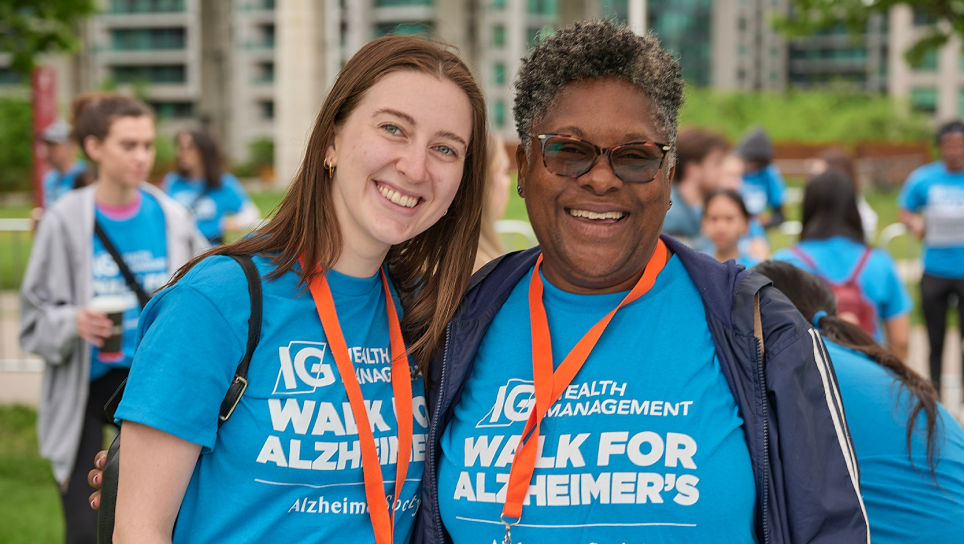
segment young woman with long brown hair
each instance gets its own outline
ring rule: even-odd
[[[432,42],[410,37],[384,37],[366,45],[346,63],[318,114],[302,165],[276,215],[254,234],[189,263],[146,309],[137,359],[116,417],[123,419],[115,542],[163,542],[210,541],[292,541],[407,542],[418,503],[427,418],[420,368],[443,340],[446,326],[469,279],[476,250],[484,189],[486,119],[482,94],[464,63],[453,53]],[[245,346],[250,301],[242,270],[228,255],[251,255],[263,280],[263,325],[247,376],[248,386],[230,420],[218,427],[219,408]]]

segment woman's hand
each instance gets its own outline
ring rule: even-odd
[[[105,313],[87,308],[81,308],[75,316],[75,320],[77,331],[79,336],[89,343],[99,348],[103,346],[104,340],[110,336],[113,328],[113,322],[109,319]]]
[[[89,502],[92,509],[99,510],[101,497],[101,489],[103,481],[103,469],[106,462],[107,450],[101,450],[96,455],[94,459],[94,468],[88,472],[88,485],[95,490],[89,497]]]

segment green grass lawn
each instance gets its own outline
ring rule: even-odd
[[[0,529],[0,540],[6,544],[23,544],[63,542],[63,521],[59,497],[49,463],[39,456],[36,431],[36,414],[33,409],[21,406],[0,406],[0,464]]]

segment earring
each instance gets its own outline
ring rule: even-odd
[[[520,183],[517,186],[517,192],[520,197],[523,196],[523,189]]]
[[[335,170],[335,166],[327,161],[326,162],[325,160],[324,165],[328,172],[329,176],[329,178],[333,178],[333,175]]]
[[[673,203],[672,199],[668,200],[668,206],[671,207]]]

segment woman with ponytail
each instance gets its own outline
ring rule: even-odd
[[[959,542],[964,532],[964,430],[937,400],[937,394],[930,382],[907,366],[890,351],[883,348],[860,327],[836,316],[836,300],[829,286],[817,277],[786,262],[770,260],[753,268],[769,278],[820,332],[834,365],[860,469],[860,482],[870,524],[872,541],[876,543],[926,542],[932,544]]]

